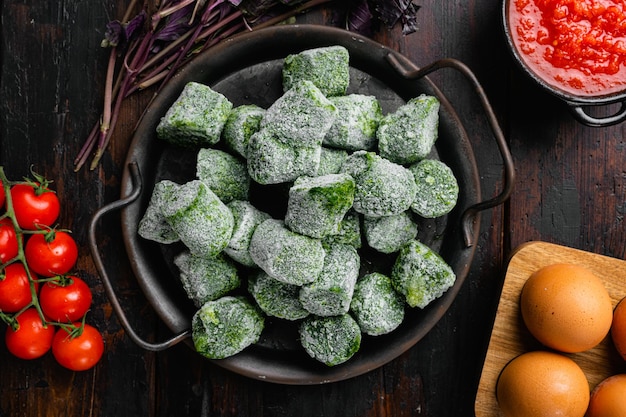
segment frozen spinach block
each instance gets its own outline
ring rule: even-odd
[[[354,199],[355,182],[349,174],[330,174],[325,176],[313,177],[299,177],[290,189],[285,220],[286,227],[295,232],[315,238],[321,238],[330,234],[336,234],[339,230],[339,224],[347,212],[352,206]]]
[[[413,240],[402,248],[392,268],[391,277],[392,283],[397,292],[403,295],[409,306],[423,308],[446,292],[454,283],[456,279],[454,271],[436,252],[417,240]]]
[[[163,215],[162,209],[168,195],[179,185],[169,180],[162,180],[155,184],[152,194],[145,212],[138,225],[138,234],[145,239],[164,244],[169,244],[177,242],[180,240],[179,236],[172,228]]]
[[[414,222],[410,213],[406,211],[395,215],[379,217],[365,217],[363,224],[363,233],[368,244],[372,248],[382,253],[390,254],[399,251],[403,245],[416,238],[418,231],[417,224]]]
[[[247,200],[251,181],[245,162],[226,152],[217,149],[209,148],[204,148],[199,150],[197,157],[196,172],[197,178],[206,184],[217,196],[223,202],[227,204],[234,200]]]
[[[350,309],[361,329],[363,333],[373,336],[377,336],[388,333],[396,329],[404,320],[405,310],[404,302],[401,297],[393,288],[390,278],[383,274],[375,272],[363,276],[356,284]]]
[[[229,257],[241,264],[248,267],[252,267],[256,266],[248,251],[252,235],[257,226],[264,221],[271,218],[270,215],[257,209],[250,203],[246,201],[235,200],[227,204],[234,218],[234,224],[232,236],[227,246],[224,251]]]
[[[250,137],[260,129],[260,123],[265,113],[265,109],[253,104],[246,104],[233,108],[225,123],[222,133],[222,137],[227,147],[239,156],[247,159],[247,148]]]
[[[264,327],[264,317],[262,313],[254,304],[242,297],[227,296],[206,303],[192,316],[192,338],[196,351],[205,357],[211,359],[221,359],[232,356],[258,341]]]
[[[296,52],[283,59],[278,70],[279,94],[261,98],[270,83],[245,97],[260,97],[260,102],[233,103],[216,89],[197,82],[188,82],[157,125],[155,134],[168,151],[175,151],[155,185],[136,232],[151,245],[158,243],[174,268],[185,293],[197,310],[191,321],[192,339],[197,351],[209,359],[227,358],[258,342],[266,323],[282,324],[263,336],[270,342],[288,327],[283,337],[295,339],[314,360],[332,367],[348,361],[359,351],[362,339],[397,331],[410,307],[424,308],[454,286],[455,272],[434,250],[419,241],[421,223],[448,214],[456,206],[460,187],[451,169],[436,157],[435,143],[438,137],[440,104],[437,98],[424,93],[383,112],[392,98],[367,92],[367,86],[350,86],[351,81],[364,82],[350,65],[349,51],[344,46],[335,45]],[[185,183],[175,183],[174,178],[196,175]],[[188,148],[176,151],[173,146]]]
[[[411,210],[425,218],[434,218],[442,216],[450,212],[455,206],[457,202],[459,192],[459,188],[457,180],[452,171],[446,164],[438,160],[426,159],[410,166],[409,169],[414,175],[417,187],[416,199],[411,206]]]
[[[299,330],[301,343],[306,352],[313,358],[331,367],[346,362],[359,350],[362,336],[359,326],[355,320],[348,314],[342,314],[344,315],[324,317],[310,316],[302,321]]]
[[[267,110],[260,124],[260,130],[268,129],[279,140],[288,145],[296,147],[318,147],[322,145],[324,137],[334,122],[337,110],[334,104],[311,82],[305,80],[295,84],[271,105]]]
[[[350,245],[357,249],[362,248],[362,241],[360,220],[360,216],[351,208],[346,214],[339,224],[338,232],[332,235],[328,235],[322,239],[323,243],[328,245],[336,243]]]
[[[310,314],[302,305],[298,297],[299,293],[300,287],[295,285],[285,283],[272,278],[263,271],[259,271],[250,277],[248,283],[248,290],[261,310],[267,315],[287,320],[293,321],[302,319]]]
[[[213,90],[208,86],[194,82],[187,83],[180,95],[160,121],[156,129],[157,137],[175,145],[186,147],[209,146],[217,143],[220,139],[223,128],[233,106],[231,102],[222,94]]]
[[[313,147],[301,147],[288,145],[279,141],[269,130],[265,129],[258,132],[251,137],[248,148],[248,173],[255,182],[264,185],[292,182],[302,175],[315,176],[319,168],[321,153],[321,146]]]
[[[253,233],[249,248],[250,255],[254,262],[270,276],[283,282],[295,285],[302,285],[314,281],[321,272],[325,256],[325,251],[320,240],[295,233],[289,230],[281,220],[269,219],[258,225]]]
[[[205,303],[219,298],[238,288],[241,283],[237,269],[232,261],[221,254],[211,258],[201,257],[196,256],[187,251],[183,251],[174,258],[174,263],[178,268],[180,272],[179,276],[183,287],[187,295],[193,302],[195,306],[199,308]]]
[[[316,175],[321,176],[329,174],[336,174],[340,172],[341,167],[347,158],[348,152],[344,150],[325,147],[323,146],[321,150],[319,166]]]
[[[364,215],[374,217],[398,214],[409,209],[415,198],[416,186],[414,176],[407,168],[389,161],[372,152],[364,151],[357,151],[349,155],[340,172],[350,174],[354,179],[356,185],[353,209]]]
[[[376,97],[367,95],[354,94],[344,96],[332,97],[328,99],[333,103],[337,109],[337,114],[334,122],[324,139],[323,144],[330,147],[334,147],[351,151],[362,150],[373,150],[376,146],[376,133],[380,122],[383,117],[382,109]]]
[[[438,136],[439,112],[440,103],[436,97],[423,94],[415,98],[411,99],[404,105],[400,107],[394,112],[386,115],[381,121],[377,131],[377,137],[379,141],[379,154],[390,161],[400,164],[412,164],[428,156]]]
[[[288,55],[284,60],[282,75],[283,77],[283,87],[284,91],[291,89],[294,85],[303,80],[307,80],[313,82],[327,97],[334,96],[345,95],[350,82],[349,65],[349,51],[344,47],[336,45],[333,46],[323,47],[306,50],[296,54]]]
[[[231,238],[234,225],[233,215],[230,210],[210,189],[206,184],[199,180],[193,180],[182,185],[169,194],[162,211],[167,221],[190,251],[195,255],[203,257],[213,257],[220,253],[227,245]]]
[[[354,287],[358,277],[360,265],[360,258],[355,248],[349,245],[334,244],[327,247],[323,268],[316,280],[309,284],[305,284],[300,290],[299,298],[304,308],[313,314],[320,316],[331,316],[344,314],[348,312],[352,298]]]

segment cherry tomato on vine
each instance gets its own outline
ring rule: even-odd
[[[62,328],[56,333],[52,342],[52,351],[53,355],[59,364],[68,369],[75,371],[82,371],[92,368],[99,361],[103,354],[104,350],[104,344],[103,339],[99,331],[94,327],[88,324],[74,323],[75,328],[71,333]]]
[[[48,277],[67,274],[74,266],[78,257],[78,249],[75,241],[69,233],[62,231],[57,231],[53,230],[45,234],[33,234],[27,241],[25,247],[25,255],[26,261],[32,271],[41,276]]]
[[[50,350],[55,333],[55,328],[51,325],[44,325],[39,314],[35,308],[29,308],[17,316],[18,329],[14,330],[10,325],[7,329],[5,336],[5,342],[8,350],[14,355],[22,359],[35,359],[41,357]]]
[[[60,201],[55,193],[39,183],[27,184],[21,183],[11,186],[11,197],[16,219],[21,228],[27,230],[37,230],[38,225],[52,226],[59,216],[60,210]]]
[[[88,285],[81,278],[74,276],[61,277],[59,281],[50,281],[43,284],[39,296],[39,301],[42,309],[46,317],[52,321],[63,322],[73,322],[81,319],[90,308],[92,300],[92,293]]]
[[[4,263],[14,258],[18,255],[18,239],[12,222],[9,218],[5,218],[0,221],[0,263]]]
[[[14,262],[4,268],[0,275],[0,311],[7,313],[15,313],[26,307],[32,300],[32,295],[30,283],[27,273],[22,263],[18,262]],[[38,285],[35,281],[35,291],[37,293]],[[32,276],[34,280],[38,278],[36,276]]]

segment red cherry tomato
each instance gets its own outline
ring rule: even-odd
[[[48,277],[67,274],[74,266],[78,257],[78,249],[76,243],[69,233],[61,231],[53,231],[46,234],[33,234],[27,241],[25,247],[25,255],[26,261],[32,271],[41,276]]]
[[[22,263],[16,262],[5,267],[4,271],[0,275],[0,310],[6,313],[15,313],[26,307],[32,300],[32,295],[30,281]],[[34,283],[36,292],[38,287],[38,283]],[[31,278],[37,279],[36,275]]]
[[[14,355],[22,359],[35,359],[41,357],[50,350],[55,332],[54,326],[50,325],[44,325],[37,311],[33,308],[29,308],[23,312],[16,318],[18,325],[16,330],[9,326],[6,331],[5,338],[7,349]]]
[[[18,255],[18,242],[17,235],[13,226],[12,222],[9,218],[5,218],[0,221],[0,263],[5,263],[10,260],[14,258]]]
[[[81,319],[90,308],[92,300],[92,293],[88,285],[81,278],[74,276],[63,278],[60,283],[51,281],[43,284],[39,296],[39,301],[42,309],[46,317],[52,321],[63,322],[73,322]]]
[[[83,371],[91,368],[99,361],[103,354],[104,350],[104,346],[103,339],[99,331],[94,327],[88,324],[74,323],[76,327],[84,326],[81,332],[76,336],[63,329],[59,330],[54,337],[52,344],[52,351],[53,355],[59,364],[68,369],[75,371]]]
[[[22,184],[16,184],[11,189],[11,197],[16,219],[20,227],[27,230],[37,230],[38,225],[52,226],[58,217],[60,212],[60,203],[56,194],[47,188],[38,185]]]

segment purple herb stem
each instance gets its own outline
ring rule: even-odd
[[[149,32],[141,36],[138,40],[132,41],[126,52],[119,72],[113,84],[117,52],[115,46],[111,51],[107,70],[103,113],[99,122],[95,126],[75,159],[76,171],[84,165],[89,155],[97,145],[91,165],[92,170],[96,168],[110,141],[118,119],[122,103],[130,94],[158,83],[156,95],[172,76],[198,52],[193,50],[193,46],[202,41],[204,42],[200,50],[205,50],[215,45],[225,38],[246,30],[254,30],[274,25],[316,6],[333,1],[334,0],[310,0],[295,7],[285,13],[250,27],[240,9],[233,9],[232,13],[224,14],[216,7],[220,2],[208,0],[199,22],[194,21],[201,5],[200,0],[181,0],[177,3],[170,0],[163,0],[158,6],[158,11],[153,14]],[[151,51],[158,34],[157,30],[161,19],[170,15],[189,5],[197,1],[189,22],[190,29],[175,40],[168,41],[164,48],[150,57]],[[128,21],[139,0],[131,0],[124,17],[124,21]]]
[[[94,124],[94,125],[87,139],[81,148],[74,161],[75,168],[74,171],[76,172],[81,169],[95,145],[96,144],[97,134],[99,130],[99,122]]]

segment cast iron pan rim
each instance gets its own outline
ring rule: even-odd
[[[248,66],[274,57],[258,57],[258,43],[284,42],[277,53],[283,57],[288,49],[300,50],[324,45],[343,44],[356,56],[354,67],[361,65],[360,58],[364,53],[368,60],[377,60],[377,72],[388,73],[390,69],[383,56],[393,53],[409,64],[407,59],[372,40],[341,29],[314,25],[286,25],[272,27],[241,35],[223,42],[198,56],[174,77],[155,99],[139,124],[130,146],[122,179],[122,199],[132,192],[131,176],[128,167],[136,161],[144,178],[149,177],[153,168],[145,156],[161,145],[155,144],[148,145],[143,143],[154,133],[154,128],[160,117],[153,109],[166,108],[178,95],[189,78],[207,78],[216,81],[227,74],[216,68],[225,61],[232,60],[224,72],[229,72],[232,66]],[[455,285],[421,313],[419,326],[411,328],[410,335],[394,335],[390,348],[381,353],[376,353],[373,358],[363,358],[360,353],[344,364],[330,368],[309,368],[305,365],[295,364],[296,370],[287,359],[281,363],[282,358],[265,359],[264,355],[250,348],[233,357],[213,362],[228,370],[255,379],[284,384],[304,385],[334,382],[364,374],[389,362],[405,352],[426,335],[445,314],[456,297],[466,277],[477,246],[466,247],[463,243],[460,224],[448,221],[443,254],[458,276]],[[149,270],[149,266],[133,256],[141,251],[136,232],[136,222],[131,219],[136,202],[122,210],[122,230],[124,242],[131,266],[145,295],[159,316],[174,333],[187,330],[190,318],[161,291],[159,280]],[[441,101],[443,114],[451,128],[458,129],[460,148],[453,150],[465,156],[460,168],[470,173],[469,178],[463,178],[470,190],[466,207],[456,207],[457,212],[477,203],[480,196],[480,184],[473,152],[465,131],[453,108],[448,101],[428,78],[417,81],[425,84]],[[479,231],[480,215],[478,213],[473,227],[475,236]],[[415,83],[398,77],[393,83]],[[142,189],[144,201],[151,190]],[[247,50],[250,54],[237,54]]]

